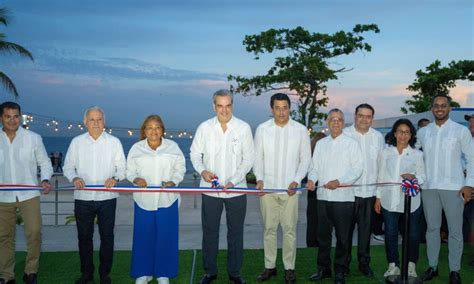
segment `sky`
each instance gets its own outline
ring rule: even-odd
[[[10,9],[11,23],[0,31],[6,34],[8,40],[22,45],[32,52],[34,61],[13,55],[0,54],[0,67],[15,83],[20,95],[18,100],[24,111],[54,117],[59,121],[81,121],[85,108],[95,105],[102,107],[107,114],[107,124],[127,128],[137,128],[148,114],[159,114],[168,129],[195,129],[200,122],[213,116],[211,95],[215,90],[228,87],[227,74],[250,76],[264,74],[273,65],[274,55],[264,55],[258,61],[241,45],[245,35],[256,34],[271,28],[293,28],[300,26],[312,32],[333,33],[341,30],[350,31],[357,24],[377,24],[382,32],[378,34],[368,33],[363,35],[372,48],[372,52],[359,52],[334,59],[331,65],[352,69],[328,84],[329,108],[337,107],[352,115],[355,106],[366,101],[376,108],[376,118],[399,116],[401,107],[411,94],[405,88],[415,80],[415,72],[426,67],[436,60],[440,60],[443,66],[453,60],[474,59],[474,1],[384,1],[296,0],[236,1],[214,0],[184,1],[180,0],[164,1],[83,0],[79,1],[59,0],[0,0],[0,6]],[[269,95],[258,96],[235,96],[234,115],[248,122],[254,128],[260,123],[270,118]],[[460,81],[450,94],[464,107],[474,107],[474,84]],[[0,101],[13,100],[13,96],[0,88]]]

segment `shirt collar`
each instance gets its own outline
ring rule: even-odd
[[[92,138],[92,136],[87,132],[86,134],[87,140],[91,142],[95,142],[99,141],[103,139],[106,139],[106,134],[104,130],[101,134],[96,140]]]
[[[440,129],[446,127],[447,127],[451,124],[452,120],[449,118],[440,126],[438,126],[435,121],[431,124],[433,124],[433,127],[437,128],[435,129]]]
[[[232,128],[236,121],[234,118],[234,116],[233,114],[231,118],[227,123],[227,129]],[[219,123],[218,119],[216,115],[213,120],[213,125],[217,127],[217,126],[220,127],[220,121]]]

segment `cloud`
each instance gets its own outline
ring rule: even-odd
[[[226,75],[171,68],[160,64],[146,62],[142,60],[129,58],[117,57],[101,57],[95,56],[90,52],[71,50],[52,50],[39,49],[34,52],[35,56],[35,62],[18,62],[8,58],[1,61],[10,67],[28,72],[33,71],[36,73],[42,72],[47,73],[49,77],[54,74],[65,79],[69,76],[82,76],[103,80],[115,80],[119,79],[176,82],[192,81],[197,80],[208,84],[211,82],[220,82],[226,80]]]
[[[474,107],[474,82],[459,82],[456,87],[450,90],[450,96],[462,106],[460,107]]]

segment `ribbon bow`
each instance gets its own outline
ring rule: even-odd
[[[218,176],[214,176],[211,180],[211,188],[215,188],[215,189],[219,188],[220,185],[218,180]]]
[[[410,179],[412,180],[405,179],[402,181],[401,188],[403,192],[405,195],[413,197],[417,195],[420,191],[420,186],[419,186],[417,178]]]

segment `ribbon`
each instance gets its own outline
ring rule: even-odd
[[[216,188],[216,189],[220,187],[219,181],[218,180],[218,176],[214,176],[211,180],[211,188]]]
[[[402,190],[405,195],[413,197],[417,195],[420,191],[420,186],[419,186],[417,178],[414,178],[410,180],[406,179],[403,179],[401,186],[401,188]]]
[[[177,187],[149,186],[145,188],[142,188],[134,186],[116,186],[112,188],[107,188],[102,185],[86,185],[83,190],[111,192],[156,192],[183,193],[243,193],[247,194],[270,193],[283,193],[287,192],[287,189],[270,189],[258,190],[255,188],[244,188],[236,187],[225,189],[220,187],[217,176],[213,185],[211,182],[211,187],[183,187],[185,186]],[[0,184],[0,191],[16,191],[39,190],[44,190],[41,186],[14,184]],[[344,185],[337,187],[340,188],[371,186],[388,186],[399,185],[399,183],[394,183],[386,182],[384,183],[364,184],[348,185]],[[54,189],[57,190],[63,191],[70,190],[77,190],[72,186],[65,186]],[[306,190],[306,188],[300,187],[294,189],[297,191],[301,191]],[[324,186],[319,186],[315,188],[324,188]]]

